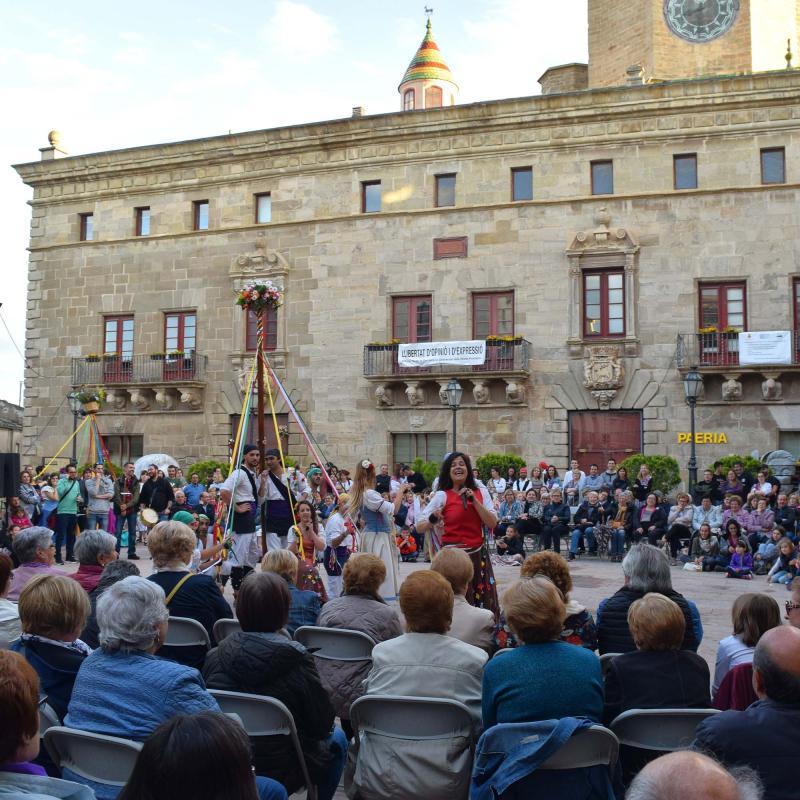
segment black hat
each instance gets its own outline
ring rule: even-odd
[[[253,451],[258,451],[259,449],[257,445],[253,444],[248,444],[244,446],[243,451],[243,455],[247,455],[249,453]]]
[[[272,456],[278,458],[280,457],[280,451],[276,448],[268,448],[265,453],[265,457],[269,457]]]

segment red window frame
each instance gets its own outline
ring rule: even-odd
[[[150,233],[150,226],[151,222],[150,213],[150,207],[137,207],[135,210],[135,236],[148,236]],[[145,219],[147,220],[146,231],[144,223]]]
[[[103,353],[112,353],[124,358],[132,358],[133,354],[134,330],[134,315],[111,315],[104,317],[103,337]],[[114,326],[114,349],[109,349],[109,330],[110,326]],[[125,323],[130,321],[130,337],[125,337]],[[131,344],[129,348],[125,348],[126,340]]]
[[[399,339],[404,342],[432,342],[432,295],[419,295],[417,296],[398,296],[392,298],[392,338]],[[408,321],[408,337],[398,336],[398,309],[408,305],[407,317]],[[425,313],[420,307],[425,302],[428,306],[427,337],[424,333],[420,334],[419,323],[420,312]]]
[[[616,338],[624,336],[626,332],[625,321],[625,315],[627,299],[625,292],[624,269],[611,269],[609,270],[585,270],[582,275],[582,300],[583,322],[583,336],[589,338]],[[590,324],[594,317],[590,318],[587,314],[588,302],[587,294],[590,290],[587,286],[587,279],[593,277],[599,278],[600,305],[599,326],[599,330],[591,330]],[[620,303],[611,303],[609,293],[613,290],[622,290],[622,331],[610,333],[610,322],[609,307]],[[609,280],[611,276],[619,277],[620,287],[609,287]]]
[[[172,351],[178,350],[182,351],[185,358],[196,351],[196,345],[197,315],[196,311],[180,311],[178,312],[166,312],[164,315],[164,344],[167,355]],[[177,333],[175,346],[172,346],[168,343],[170,326],[168,321],[173,318],[177,318],[178,322],[176,327]],[[186,345],[187,326],[191,332],[194,340],[189,348]],[[187,322],[191,319],[194,324],[187,325]]]
[[[792,281],[793,297],[793,325],[795,332],[800,331],[800,277],[794,277]]]
[[[439,108],[443,106],[443,92],[440,86],[428,86],[425,90],[425,108]]]
[[[497,292],[475,292],[472,296],[472,333],[474,339],[482,339],[488,336],[514,336],[515,318],[514,290]],[[498,305],[501,298],[510,299],[511,317],[511,331],[500,331],[500,317]],[[484,334],[478,330],[481,323],[477,320],[479,300],[488,299],[488,310],[489,314],[488,329]]]
[[[269,308],[265,312],[265,339],[264,346],[266,351],[277,351],[278,317],[277,309]],[[257,336],[256,315],[252,310],[248,310],[245,316],[245,352],[256,352],[257,346]]]
[[[382,199],[379,191],[378,208],[367,209],[367,197],[369,188],[377,186],[380,191],[381,184],[381,180],[373,180],[369,181],[361,181],[361,213],[377,213],[381,211],[381,205]]]
[[[602,159],[600,160],[594,160],[590,162],[591,192],[592,195],[614,195],[614,180],[613,159]],[[611,183],[609,191],[599,191],[599,187],[596,187],[595,174],[595,167],[610,166],[611,174]]]
[[[199,200],[193,202],[193,229],[197,231],[200,230],[208,230],[210,225],[210,205],[208,200]],[[205,227],[200,227],[201,217],[201,210],[203,206],[205,206],[206,212],[206,223]]]
[[[434,199],[435,207],[453,207],[456,203],[456,173],[447,173],[445,174],[440,174],[435,176],[435,197]],[[440,201],[440,183],[446,179],[452,179],[453,185],[453,198],[451,203],[444,203]]]
[[[406,111],[415,110],[415,93],[414,89],[407,89],[403,95],[403,110]]]
[[[89,212],[79,214],[79,218],[80,230],[79,235],[80,241],[90,241],[94,240],[93,221],[94,214],[90,212]]]
[[[106,383],[122,383],[132,381],[135,330],[134,315],[112,315],[104,317],[103,324],[103,378]],[[106,359],[106,354],[114,356]]]
[[[729,326],[728,313],[728,304],[727,289],[742,289],[742,321],[741,330],[747,330],[747,291],[746,283],[741,281],[731,281],[729,282],[703,282],[698,285],[698,313],[699,327],[704,328],[714,324],[717,329],[722,330]],[[703,312],[704,300],[704,293],[709,293],[714,289],[717,294],[716,304],[717,312],[717,322],[713,323],[705,317]]]

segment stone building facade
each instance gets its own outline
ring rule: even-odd
[[[759,73],[616,85],[572,92],[371,116],[58,159],[58,142],[43,151],[44,161],[15,166],[24,181],[33,187],[24,442],[42,456],[53,454],[72,429],[69,413],[44,428],[73,386],[104,385],[110,396],[98,419],[119,458],[143,452],[168,452],[185,464],[201,458],[224,458],[240,410],[253,336],[233,294],[247,279],[268,278],[284,287],[285,303],[268,323],[269,358],[328,458],[350,466],[365,453],[378,462],[439,457],[448,447],[451,415],[443,390],[452,376],[465,388],[458,416],[459,446],[473,453],[507,450],[562,466],[574,452],[584,463],[638,451],[672,454],[685,464],[690,413],[683,399],[682,375],[696,363],[706,386],[697,410],[699,446],[701,465],[727,453],[786,447],[800,457],[800,70]],[[441,341],[487,338],[487,361],[480,367],[408,369],[398,365],[396,339]],[[792,363],[770,368],[739,366],[737,331],[791,331]],[[283,404],[277,404],[290,452],[304,457],[303,441]]]

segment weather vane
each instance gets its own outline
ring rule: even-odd
[[[426,6],[425,5],[424,10],[429,20],[430,20],[432,14],[434,10],[433,8],[430,8]]]

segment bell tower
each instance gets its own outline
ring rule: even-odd
[[[419,110],[454,105],[457,99],[459,90],[433,36],[430,16],[431,10],[427,9],[428,15],[425,35],[414,57],[411,61],[398,88],[401,100],[401,110],[406,111]]]
[[[798,55],[798,32],[800,28],[800,0],[589,0],[589,88],[625,84],[627,67],[641,65],[645,82],[782,69],[786,67],[785,55],[789,39],[792,52]]]

